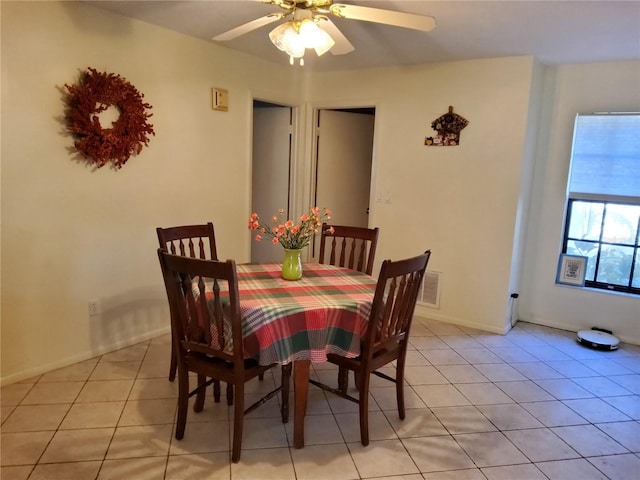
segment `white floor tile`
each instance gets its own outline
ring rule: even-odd
[[[522,464],[529,463],[529,460],[500,432],[490,432],[488,433],[479,433],[455,435],[454,438],[472,460],[479,468],[495,466]]]
[[[546,428],[528,429],[508,431],[504,432],[505,436],[522,452],[533,462],[537,462],[578,458],[580,456],[570,447],[550,430]]]
[[[401,440],[390,440],[372,441],[365,447],[359,442],[348,444],[351,456],[361,477],[366,478],[378,476],[382,476],[419,473],[416,465],[405,448]]]
[[[580,454],[585,457],[598,456],[617,454],[628,453],[627,449],[593,425],[581,425],[579,426],[555,427],[551,429],[555,433]]]
[[[588,461],[606,475],[609,480],[638,480],[638,472],[640,472],[640,459],[637,455],[625,454],[621,455],[604,456],[589,458]]]
[[[563,460],[537,463],[536,466],[551,480],[565,480],[569,479],[592,480],[607,480],[606,476],[586,460],[581,458],[577,459]]]
[[[293,408],[287,425],[281,422],[278,397],[246,416],[240,463],[230,463],[232,409],[224,402],[214,403],[208,391],[203,412],[195,413],[190,398],[185,437],[179,441],[174,438],[178,383],[167,381],[171,338],[167,335],[0,388],[2,480],[84,479],[113,480],[178,480],[196,478],[204,480],[294,480],[327,478],[333,480],[543,480],[637,480],[640,467],[640,346],[624,344],[616,352],[602,352],[577,345],[574,334],[520,321],[505,337],[428,319],[416,318],[407,357],[405,392],[406,419],[398,419],[395,385],[374,377],[369,402],[370,445],[361,446],[357,405],[311,386],[305,422],[305,449],[293,449]],[[262,382],[256,379],[246,384],[246,405],[279,383],[279,367],[268,372]],[[331,364],[313,364],[312,375],[335,383],[338,369]],[[357,394],[350,375],[350,393]],[[394,374],[394,364],[383,369]]]
[[[305,446],[303,449],[293,449],[291,452],[297,480],[356,480],[360,479],[358,472],[347,447],[344,443],[338,444]]]
[[[454,438],[449,435],[444,435],[440,436],[425,437],[404,439],[403,442],[411,457],[422,473],[452,470],[472,469],[476,466],[470,457],[465,452]]]

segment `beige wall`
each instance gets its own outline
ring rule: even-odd
[[[155,251],[157,226],[214,221],[220,256],[248,261],[249,240],[245,222],[250,209],[251,149],[251,97],[300,106],[297,199],[302,202],[310,196],[304,175],[310,171],[312,110],[317,107],[373,105],[377,106],[373,195],[389,191],[392,203],[372,203],[372,224],[381,227],[378,260],[401,257],[432,248],[431,269],[442,272],[441,309],[421,309],[422,315],[496,332],[505,332],[510,309],[509,293],[519,289],[522,318],[564,326],[565,306],[574,294],[558,295],[550,308],[544,302],[553,284],[566,175],[555,163],[564,161],[571,130],[557,120],[577,106],[570,100],[571,82],[580,80],[580,71],[561,67],[557,78],[547,76],[541,138],[549,141],[549,153],[542,142],[535,153],[531,143],[537,136],[541,70],[530,57],[492,59],[373,71],[321,74],[268,63],[150,25],[115,16],[81,3],[2,2],[2,308],[1,381],[12,382],[168,331],[168,314]],[[61,87],[88,66],[121,74],[136,86],[153,106],[151,120],[157,133],[148,148],[117,172],[106,168],[96,171],[70,160],[71,138],[63,133]],[[459,147],[424,147],[424,137],[432,135],[430,123],[450,106],[470,121]],[[630,316],[638,301],[625,298],[605,304],[626,319],[620,324],[630,337],[638,337]],[[210,88],[216,86],[230,90],[230,112],[211,111]],[[103,315],[89,319],[86,305],[91,298],[102,301]],[[638,63],[620,65],[624,75],[636,72]],[[527,222],[529,194],[533,186],[532,220]],[[594,85],[583,89],[584,98],[598,93]],[[527,266],[522,270],[522,246],[526,241]],[[619,84],[630,90],[637,75]],[[629,96],[620,95],[619,108],[628,106]]]
[[[211,44],[142,23],[106,13],[86,4],[49,2],[2,2],[2,330],[1,363],[3,382],[18,379],[70,363],[167,331],[168,311],[156,254],[155,226],[214,221],[220,255],[242,261],[248,260],[249,240],[246,224],[250,208],[251,102],[254,91],[291,101],[297,95],[290,69],[238,54]],[[153,107],[151,120],[156,133],[146,149],[117,172],[106,167],[95,171],[70,159],[71,138],[62,132],[62,86],[76,81],[79,72],[89,67],[120,74],[138,88]],[[230,89],[230,110],[226,113],[211,110],[211,88],[215,86]],[[88,300],[99,299],[104,313],[100,317],[88,318]]]
[[[520,319],[577,332],[595,326],[608,328],[622,340],[640,345],[640,298],[630,295],[556,285],[555,280],[558,258],[562,245],[564,206],[574,121],[576,113],[615,111],[640,111],[640,61],[628,61],[596,64],[564,65],[546,69],[541,135],[539,136],[531,206],[530,222],[527,231],[526,255],[523,270],[523,294],[519,301]]]
[[[418,308],[420,315],[501,333],[506,331],[505,321],[509,313],[510,275],[521,172],[524,159],[523,148],[528,118],[534,63],[531,57],[520,57],[459,62],[366,72],[343,72],[313,76],[310,102],[321,106],[374,103],[376,107],[374,190],[391,196],[391,203],[373,203],[371,225],[382,227],[376,261],[410,256],[432,248],[429,270],[442,271],[440,309]],[[456,147],[428,147],[424,145],[424,136],[432,136],[431,121],[445,113],[450,105],[470,122],[462,132],[460,145]]]

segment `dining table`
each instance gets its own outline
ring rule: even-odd
[[[281,279],[282,264],[272,263],[237,265],[237,273],[245,357],[256,358],[261,365],[293,363],[294,401],[294,448],[304,448],[304,420],[306,412],[310,369],[311,363],[326,362],[328,352],[352,358],[360,355],[360,341],[364,334],[371,309],[376,286],[376,278],[358,271],[326,264],[303,263],[303,278],[293,281]]]

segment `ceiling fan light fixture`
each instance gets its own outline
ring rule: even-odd
[[[318,26],[314,20],[310,18],[296,19],[283,23],[272,30],[269,34],[269,38],[276,47],[290,56],[290,63],[295,58],[302,58],[307,48],[315,50],[317,55],[320,56],[330,50],[336,43],[329,34]]]
[[[299,34],[295,26],[293,21],[289,21],[278,26],[270,32],[269,37],[272,42],[277,48],[286,53],[291,57],[298,58],[304,56],[305,51],[305,47],[299,40]]]
[[[305,19],[300,22],[299,33],[302,41],[306,48],[313,48],[319,57],[331,49],[335,44],[335,42],[329,34],[318,26],[314,20],[309,19]]]

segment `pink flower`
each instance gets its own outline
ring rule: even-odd
[[[332,236],[334,234],[335,230],[333,226],[329,228],[329,232]]]
[[[252,213],[249,219],[248,227],[252,230],[257,230],[258,234],[254,237],[256,241],[261,241],[265,237],[270,237],[273,244],[281,244],[284,248],[295,249],[299,249],[308,245],[314,233],[318,233],[321,223],[329,218],[330,210],[313,207],[307,213],[303,214],[299,217],[300,221],[296,224],[293,220],[284,218],[284,209],[280,208],[277,215],[272,216],[270,224],[263,222],[257,213]]]

